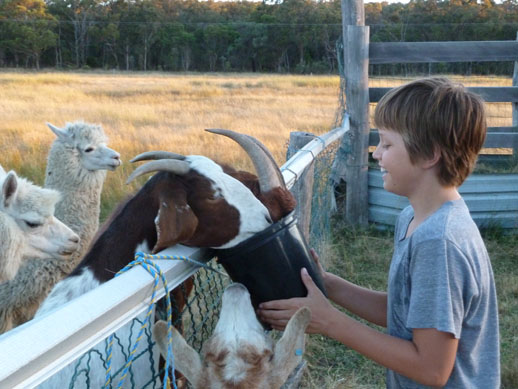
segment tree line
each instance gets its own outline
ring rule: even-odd
[[[16,67],[31,68],[52,67],[64,69],[98,68],[102,69],[186,71],[247,71],[301,73],[337,73],[341,57],[338,53],[342,35],[340,0],[285,0],[257,2],[242,1],[222,2],[190,0],[0,0],[0,67]],[[365,3],[366,24],[370,26],[370,42],[397,41],[504,40],[515,40],[518,27],[518,0],[507,0],[497,4],[490,0],[411,0],[408,4]],[[472,63],[465,64],[371,65],[371,72],[377,74],[399,74],[410,71],[511,74],[512,63]]]

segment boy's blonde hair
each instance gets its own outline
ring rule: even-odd
[[[380,100],[375,109],[374,120],[376,127],[397,132],[402,136],[412,164],[422,158],[427,159],[433,158],[435,149],[440,152],[439,169],[439,181],[446,186],[460,186],[473,169],[479,152],[484,143],[487,129],[486,118],[483,100],[477,95],[468,91],[463,85],[455,83],[444,77],[431,77],[410,82],[391,90]]]

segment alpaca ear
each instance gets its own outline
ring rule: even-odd
[[[4,208],[9,207],[13,202],[16,196],[17,188],[17,176],[14,171],[10,171],[7,175],[4,181],[2,188],[2,204]]]
[[[201,375],[202,365],[200,356],[192,347],[188,345],[180,333],[172,326],[172,350],[174,357],[175,367],[180,373],[184,375],[189,382],[195,387],[197,387],[197,381]],[[161,320],[154,324],[153,335],[159,348],[161,355],[165,358],[167,358],[167,347],[168,343],[167,338],[167,322]]]
[[[270,381],[270,386],[275,388],[280,387],[286,380],[290,374],[301,361],[305,347],[305,331],[311,319],[311,313],[308,307],[301,307],[291,318],[288,323],[281,338],[277,343],[274,350],[273,366]]]
[[[157,234],[157,241],[152,251],[154,254],[173,245],[189,239],[194,233],[198,225],[198,219],[190,207],[187,202],[185,190],[179,188],[166,193],[162,193],[160,197],[160,207],[155,222]]]
[[[55,126],[50,123],[47,122],[46,124],[55,135],[59,138],[64,141],[66,141],[70,140],[70,136],[67,131],[66,131]]]

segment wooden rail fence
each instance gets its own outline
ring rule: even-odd
[[[351,224],[364,225],[371,221],[393,225],[393,218],[377,217],[380,204],[374,204],[375,193],[372,184],[372,175],[368,168],[369,147],[377,144],[379,139],[376,129],[371,129],[369,123],[369,102],[378,102],[390,88],[368,88],[368,64],[406,63],[515,61],[512,87],[472,87],[468,89],[480,95],[488,102],[507,102],[512,104],[512,115],[513,125],[508,127],[489,127],[484,148],[513,148],[515,157],[518,153],[518,41],[460,41],[438,42],[383,42],[369,43],[369,27],[365,26],[364,7],[363,0],[342,0],[342,17],[343,25],[345,89],[347,109],[350,116],[351,130],[343,139],[333,169],[332,175],[336,185],[343,181],[346,185],[346,202],[344,218]],[[500,199],[498,190],[492,195],[481,189],[488,185],[494,185],[496,178],[486,178],[477,177],[481,197],[478,202],[485,201],[489,204],[494,204],[494,209],[488,209],[488,216],[482,226],[487,221],[511,228],[518,228],[518,221],[509,221],[518,210],[518,184],[511,196],[515,196],[510,201],[516,204],[506,211],[507,215],[498,210]],[[504,179],[498,175],[497,180]]]

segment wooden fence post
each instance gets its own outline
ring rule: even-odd
[[[512,102],[512,126],[514,127],[518,127],[518,103],[514,102]],[[514,68],[512,80],[512,86],[518,86],[518,61],[514,61]],[[518,148],[514,148],[513,151],[513,155],[514,157],[518,157]],[[516,40],[518,40],[518,31],[517,34]],[[516,128],[515,131],[517,131]]]
[[[297,202],[297,207],[295,213],[296,218],[299,219],[297,223],[307,242],[309,242],[311,217],[314,176],[314,162],[312,162],[304,171],[302,175],[297,181],[291,189],[291,191],[295,197]],[[312,133],[300,132],[290,132],[290,139],[287,154],[287,160],[299,150],[316,137]]]
[[[346,102],[347,110],[350,116],[350,130],[344,137],[340,146],[338,156],[339,160],[333,177],[343,179],[346,184],[346,195],[345,220],[350,224],[364,226],[368,224],[368,143],[370,127],[369,122],[369,101],[368,78],[369,50],[369,27],[365,26],[364,9],[363,0],[342,0],[342,16],[344,51],[344,69]]]

